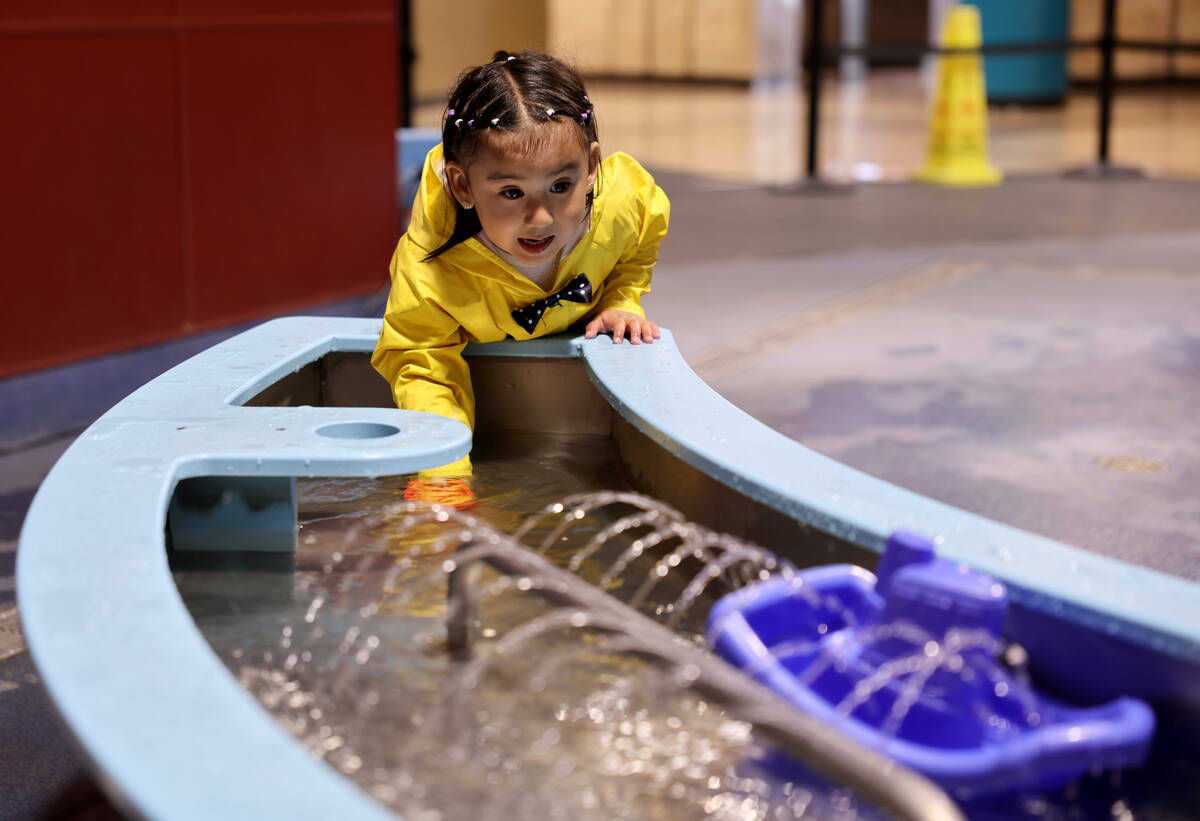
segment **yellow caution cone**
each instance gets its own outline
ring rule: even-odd
[[[1003,174],[990,163],[987,154],[987,105],[981,58],[977,52],[942,55],[940,62],[937,95],[933,108],[926,163],[916,176],[917,181],[948,186],[982,186],[999,184]],[[947,12],[942,30],[941,45],[944,49],[977,50],[981,44],[981,29],[978,9],[970,5],[956,5]]]

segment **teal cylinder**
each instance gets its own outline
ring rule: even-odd
[[[991,55],[984,58],[987,98],[990,103],[1061,103],[1065,98],[1068,86],[1068,53],[1063,50],[1013,55]],[[974,0],[980,12],[983,46],[1065,40],[1069,39],[1070,0]]]

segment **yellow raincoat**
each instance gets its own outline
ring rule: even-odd
[[[558,332],[603,310],[616,309],[644,316],[639,300],[648,290],[659,247],[668,227],[669,201],[650,175],[631,156],[619,152],[602,161],[589,229],[561,262],[553,283],[545,291],[473,237],[427,262],[421,261],[451,235],[455,217],[453,202],[441,179],[442,151],[439,145],[427,155],[409,229],[400,239],[390,264],[391,288],[382,331],[371,363],[389,381],[398,408],[434,412],[474,426],[475,406],[469,371],[461,352],[468,341],[491,342],[510,337],[521,340]],[[547,309],[532,333],[526,332],[512,316],[512,311],[557,292],[580,273],[585,273],[592,286],[592,301],[588,304],[565,301]],[[440,472],[451,475],[470,473],[469,462],[462,460]]]

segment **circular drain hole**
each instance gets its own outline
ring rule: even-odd
[[[391,424],[372,422],[342,422],[323,425],[315,430],[318,435],[334,438],[345,439],[370,439],[386,437],[399,433],[401,428]]]

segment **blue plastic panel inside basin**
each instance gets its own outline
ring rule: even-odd
[[[1148,750],[1155,725],[1152,710],[1138,699],[1120,698],[1098,706],[1072,706],[1035,690],[1025,677],[1005,668],[998,660],[1006,600],[1004,586],[989,576],[932,556],[932,548],[915,551],[911,535],[894,539],[883,563],[889,573],[888,584],[879,586],[870,572],[850,565],[827,566],[763,582],[727,595],[714,606],[708,623],[708,638],[717,654],[776,691],[797,709],[832,723],[856,740],[927,775],[962,798],[1058,788],[1095,768],[1116,769],[1140,764]]]

